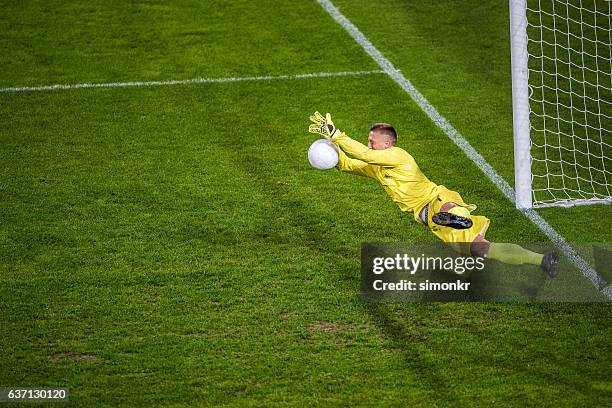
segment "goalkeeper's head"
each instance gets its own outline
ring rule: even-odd
[[[376,150],[383,150],[392,147],[396,144],[397,140],[397,133],[393,126],[389,124],[385,123],[376,123],[370,127],[368,137],[368,148]]]

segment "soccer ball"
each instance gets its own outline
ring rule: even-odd
[[[320,139],[311,144],[308,153],[308,159],[312,167],[321,170],[331,169],[337,165],[339,158],[337,148],[334,143],[326,139]]]

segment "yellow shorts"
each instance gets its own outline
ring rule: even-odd
[[[453,202],[459,205],[467,208],[471,211],[475,210],[476,206],[472,204],[466,204],[458,193],[450,190],[443,186],[438,186],[438,196],[428,204],[428,225],[431,231],[439,238],[457,251],[466,254],[470,254],[470,245],[479,234],[484,237],[490,223],[489,219],[483,216],[472,215],[471,217],[473,224],[471,228],[467,229],[456,229],[435,224],[432,220],[432,215],[440,211],[443,204],[449,202]]]

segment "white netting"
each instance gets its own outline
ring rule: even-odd
[[[527,19],[530,115],[532,189],[534,206],[559,205],[587,200],[612,201],[612,65],[611,36],[611,0],[527,0]]]

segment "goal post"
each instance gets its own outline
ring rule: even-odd
[[[607,203],[612,203],[612,61],[611,38],[611,0],[509,0],[510,22],[516,207],[521,208]]]
[[[527,0],[510,0],[511,59],[512,73],[512,95],[513,117],[514,145],[515,184],[516,207],[521,208],[532,208],[530,137],[528,71],[527,16]]]

